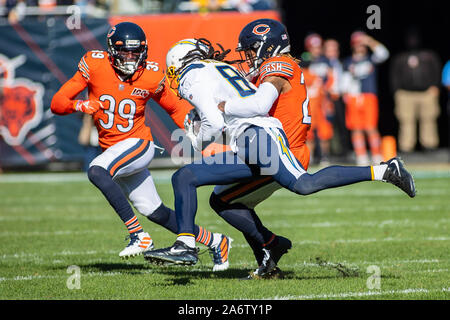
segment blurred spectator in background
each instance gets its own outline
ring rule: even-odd
[[[448,60],[444,67],[442,74],[442,83],[445,88],[446,88],[447,92],[447,110],[448,128],[449,146],[450,148],[450,60]]]
[[[227,2],[227,0],[190,0],[190,2],[197,6],[197,11],[201,13],[204,12],[210,12],[221,11],[223,7]]]
[[[330,104],[326,94],[327,88],[332,81],[332,71],[328,61],[323,54],[323,44],[322,37],[316,33],[311,33],[305,39],[304,43],[306,51],[302,56],[303,61],[301,66],[304,71],[305,82],[308,94],[311,117],[312,119],[311,128],[308,132],[307,141],[308,146],[311,150],[312,162],[317,164],[325,165],[329,165],[330,145],[330,141],[333,136],[333,129],[332,124],[329,120],[332,116],[333,111],[330,108]]]
[[[323,46],[324,56],[326,57],[331,68],[333,81],[328,90],[328,96],[333,104],[334,114],[333,120],[334,128],[334,138],[337,138],[338,143],[335,147],[337,153],[344,156],[348,154],[350,150],[349,138],[349,134],[345,124],[345,106],[342,100],[341,92],[342,90],[341,86],[342,82],[343,68],[342,63],[340,60],[340,50],[339,43],[334,39],[326,39]]]
[[[270,0],[228,0],[228,4],[233,8],[243,13],[260,10],[271,10],[275,8],[275,6],[274,1]]]
[[[448,111],[450,116],[450,59],[445,65],[442,74],[442,83],[447,90],[448,96]]]
[[[399,150],[403,152],[410,152],[414,151],[417,141],[416,126],[418,120],[419,126],[419,140],[422,147],[427,150],[438,148],[439,140],[437,124],[437,119],[440,113],[439,98],[439,90],[441,70],[441,63],[436,53],[430,50],[421,48],[421,37],[419,32],[415,27],[408,30],[405,39],[406,51],[397,55],[393,60],[390,69],[390,80],[391,88],[394,93],[395,101],[395,114],[399,122]]]
[[[350,43],[352,51],[352,55],[343,61],[343,67],[344,71],[342,83],[344,96],[344,101],[346,105],[346,124],[351,133],[351,140],[356,157],[356,161],[357,165],[379,164],[382,160],[381,149],[381,140],[378,128],[379,109],[377,91],[377,65],[387,60],[389,56],[389,51],[383,44],[361,31],[354,31],[351,36]],[[370,147],[371,161],[369,157],[366,146],[366,135]]]
[[[25,0],[3,0],[1,4],[1,5],[4,9],[4,14],[7,18],[9,23],[14,24],[20,21],[24,18],[25,14],[26,7],[27,5]]]

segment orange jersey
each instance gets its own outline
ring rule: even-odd
[[[136,138],[148,140],[153,140],[150,128],[145,125],[145,109],[147,102],[150,98],[154,99],[162,108],[166,110],[179,127],[183,127],[184,117],[192,107],[189,103],[178,98],[170,88],[163,72],[155,62],[147,61],[145,68],[136,72],[130,80],[122,81],[116,73],[109,60],[107,51],[88,51],[82,58],[78,65],[78,70],[72,78],[62,86],[53,98],[51,109],[55,114],[66,114],[74,112],[73,105],[74,98],[87,87],[88,89],[89,100],[97,100],[102,102],[104,109],[93,114],[94,122],[98,131],[100,146],[105,149],[127,138]]]
[[[267,76],[279,76],[284,78],[289,81],[291,88],[288,92],[280,94],[270,110],[269,115],[278,119],[282,123],[283,129],[288,139],[290,149],[298,160],[302,163],[303,167],[307,169],[309,161],[309,151],[306,145],[306,141],[307,133],[311,125],[311,118],[308,110],[309,104],[302,71],[296,62],[291,58],[287,56],[278,56],[267,59],[260,67],[260,74],[255,85],[259,86]]]

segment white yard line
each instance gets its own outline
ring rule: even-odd
[[[47,173],[9,173],[0,175],[0,184],[5,183],[51,183],[74,182],[89,182],[88,178],[86,173],[82,172],[74,172],[52,173]],[[171,176],[176,171],[170,170],[152,170],[151,173],[154,180],[162,183],[166,182],[170,182]]]
[[[26,281],[44,279],[50,279],[67,278],[71,275],[66,275],[30,275],[22,276],[4,277],[0,277],[0,282],[7,281]],[[130,273],[118,272],[91,272],[85,273],[81,272],[80,277],[81,281],[83,277],[104,276],[117,276],[130,275]],[[154,270],[138,270],[140,271],[133,270],[133,275],[138,274],[149,274],[154,272]]]
[[[362,208],[358,207],[356,208],[345,205],[335,208],[324,208],[318,207],[316,203],[312,203],[312,207],[290,208],[286,208],[280,211],[268,209],[262,212],[261,216],[276,214],[279,216],[289,216],[308,215],[331,214],[368,213],[382,212],[385,213],[392,213],[396,214],[402,212],[406,213],[417,212],[429,212],[441,210],[450,210],[450,206],[446,205],[439,206],[433,205],[422,205],[400,206],[369,206]]]
[[[349,222],[332,222],[328,221],[313,223],[290,223],[279,221],[273,222],[270,227],[297,228],[329,228],[353,226],[368,227],[375,227],[379,228],[390,227],[437,227],[439,228],[446,224],[450,223],[450,219],[442,219],[436,220],[430,219],[426,220],[422,219],[420,220],[416,220],[404,219],[400,220],[388,219],[390,220],[371,221]]]
[[[391,238],[391,237],[379,239],[374,238],[360,239],[341,239],[319,240],[308,240],[294,241],[293,245],[323,245],[333,243],[361,243],[384,242],[398,242],[421,241],[449,241],[450,237],[441,236],[443,237],[436,237],[414,238]],[[244,243],[233,243],[233,247],[237,248],[238,247],[248,247],[248,244]]]
[[[346,298],[369,297],[387,295],[407,294],[422,293],[448,292],[450,292],[450,288],[434,289],[412,288],[400,290],[373,291],[361,292],[349,292],[339,293],[319,294],[305,295],[295,296],[277,296],[270,298],[263,298],[269,300],[312,300],[319,299]]]
[[[104,232],[105,231],[97,230],[86,230],[82,231],[64,230],[66,231],[61,230],[59,231],[39,231],[21,232],[23,233],[17,232],[9,232],[11,231],[0,232],[0,237],[9,237],[13,236],[16,237],[37,236],[59,236],[70,235],[87,234]]]

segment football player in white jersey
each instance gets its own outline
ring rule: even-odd
[[[196,187],[215,184],[223,185],[254,178],[263,175],[269,175],[282,186],[300,195],[306,195],[325,189],[363,181],[382,180],[388,166],[352,167],[335,166],[326,168],[315,174],[308,174],[289,149],[288,141],[279,120],[269,116],[267,112],[257,113],[252,117],[244,117],[222,114],[217,107],[223,101],[235,105],[240,103],[247,108],[262,110],[269,110],[281,92],[272,82],[264,82],[257,88],[249,82],[233,67],[221,61],[228,51],[215,51],[207,39],[187,39],[178,42],[169,51],[166,58],[168,77],[176,82],[179,95],[193,105],[200,118],[201,123],[199,131],[195,133],[191,125],[187,125],[188,135],[195,150],[202,150],[206,142],[210,142],[224,133],[229,138],[232,151],[221,153],[202,159],[201,163],[194,162],[179,169],[172,177],[175,199],[175,209],[179,234],[173,246],[145,252],[144,257],[151,262],[166,262],[184,265],[195,265],[198,260],[198,251],[195,247],[194,225],[197,206]],[[400,187],[412,197],[415,196],[414,182],[408,172],[399,163],[398,172],[405,178],[389,181]],[[391,174],[397,178],[401,175]]]

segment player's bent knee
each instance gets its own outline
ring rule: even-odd
[[[176,188],[181,185],[195,185],[196,178],[194,174],[188,168],[184,167],[183,167],[179,169],[173,174],[171,181],[172,181],[172,184],[175,189]]]
[[[161,205],[155,205],[155,204],[148,201],[142,200],[144,201],[135,201],[134,200],[133,205],[139,213],[145,216],[150,218],[158,209]]]
[[[170,212],[167,207],[166,208],[162,202],[158,207],[154,208],[151,212],[148,212],[148,214],[145,214],[150,220],[156,223],[161,225],[165,223],[169,220],[170,216]]]
[[[308,195],[313,193],[317,191],[315,187],[314,180],[309,174],[304,174],[299,177],[299,178],[295,183],[293,187],[293,191],[298,194],[303,195]]]
[[[94,165],[89,168],[87,173],[89,181],[92,183],[97,186],[104,184],[106,180],[107,181],[111,180],[111,177],[108,172],[103,168],[99,166]]]
[[[209,202],[210,206],[216,213],[220,215],[220,211],[221,212],[226,209],[227,209],[227,203],[221,200],[219,195],[215,194],[217,193],[212,192],[211,197],[210,195]]]

